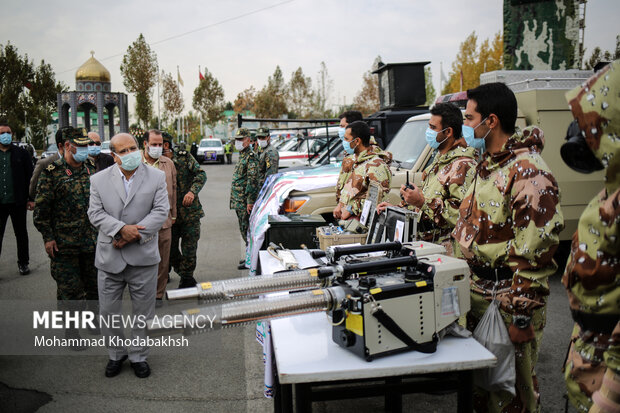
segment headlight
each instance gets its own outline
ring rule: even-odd
[[[302,196],[300,197],[295,197],[287,198],[284,202],[282,208],[285,213],[293,213],[300,209],[310,198],[306,196]]]

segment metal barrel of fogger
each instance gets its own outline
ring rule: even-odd
[[[349,255],[385,251],[398,251],[402,249],[402,243],[396,241],[391,242],[361,245],[341,246],[331,246],[326,249],[326,256],[329,261],[332,262],[345,255]]]
[[[285,291],[298,288],[321,287],[321,281],[317,276],[317,269],[310,269],[308,270],[302,270],[290,271],[253,277],[246,277],[200,283],[193,287],[168,291],[167,296],[168,300],[175,300],[199,297],[206,300],[226,300],[263,294],[280,291]]]
[[[164,327],[152,324],[147,325],[148,335],[153,336],[167,334],[177,334],[181,333],[187,335],[194,334],[222,327],[242,325],[260,320],[264,320],[329,310],[337,308],[346,295],[343,287],[336,286],[327,288],[296,292],[284,295],[270,296],[242,301],[228,302],[220,306],[216,305],[209,305],[190,309],[182,311],[174,324]],[[207,326],[203,324],[192,322],[201,318],[215,321]]]

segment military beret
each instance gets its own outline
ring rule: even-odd
[[[238,139],[251,136],[250,132],[248,128],[239,128],[236,133],[235,138],[236,139]]]
[[[63,128],[62,133],[63,141],[68,141],[76,145],[81,146],[85,146],[94,142],[89,138],[88,139],[87,132],[83,129],[70,127],[72,128]]]
[[[270,132],[268,128],[262,127],[260,128],[258,128],[256,132],[256,136],[260,138],[261,137],[266,137],[270,136]]]

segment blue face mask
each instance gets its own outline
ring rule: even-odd
[[[133,171],[139,166],[142,161],[142,157],[141,152],[137,150],[127,154],[123,156],[118,155],[121,160],[121,166],[123,170],[129,171]]]
[[[467,145],[476,149],[481,153],[484,153],[486,150],[486,146],[485,137],[489,134],[490,130],[484,137],[480,138],[475,138],[474,134],[474,130],[479,126],[486,121],[487,118],[484,118],[475,128],[465,125],[462,126],[462,134],[466,141]]]
[[[344,137],[346,128],[340,127],[338,129],[338,135],[342,142],[343,140],[344,142]]]
[[[436,139],[438,134],[444,131],[449,128],[444,128],[444,129],[438,132],[433,130],[427,127],[425,136],[427,143],[431,148],[436,149],[444,142],[445,142],[448,137],[446,136],[442,141],[438,142],[437,141]]]
[[[83,162],[87,159],[88,155],[88,147],[84,146],[82,147],[76,147],[76,153],[72,154],[73,155],[73,159],[77,162]]]
[[[351,147],[349,142],[345,140],[343,140],[342,144],[345,151],[350,155],[354,153],[354,148]]]
[[[7,132],[0,134],[0,144],[6,145],[10,145],[12,141],[12,134]]]
[[[95,156],[99,155],[101,151],[101,147],[96,145],[90,145],[92,146],[88,146],[88,155],[91,156]]]

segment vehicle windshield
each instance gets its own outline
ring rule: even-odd
[[[401,164],[401,166],[407,169],[411,168],[418,158],[426,146],[425,132],[428,125],[428,119],[422,119],[414,121],[406,122],[397,133],[386,149],[388,151],[392,153],[394,161]]]
[[[215,140],[212,140],[208,141],[201,141],[200,143],[200,147],[219,147],[221,146],[221,142]]]
[[[58,150],[57,145],[55,144],[50,144],[47,149],[46,151],[49,152],[57,152]]]

